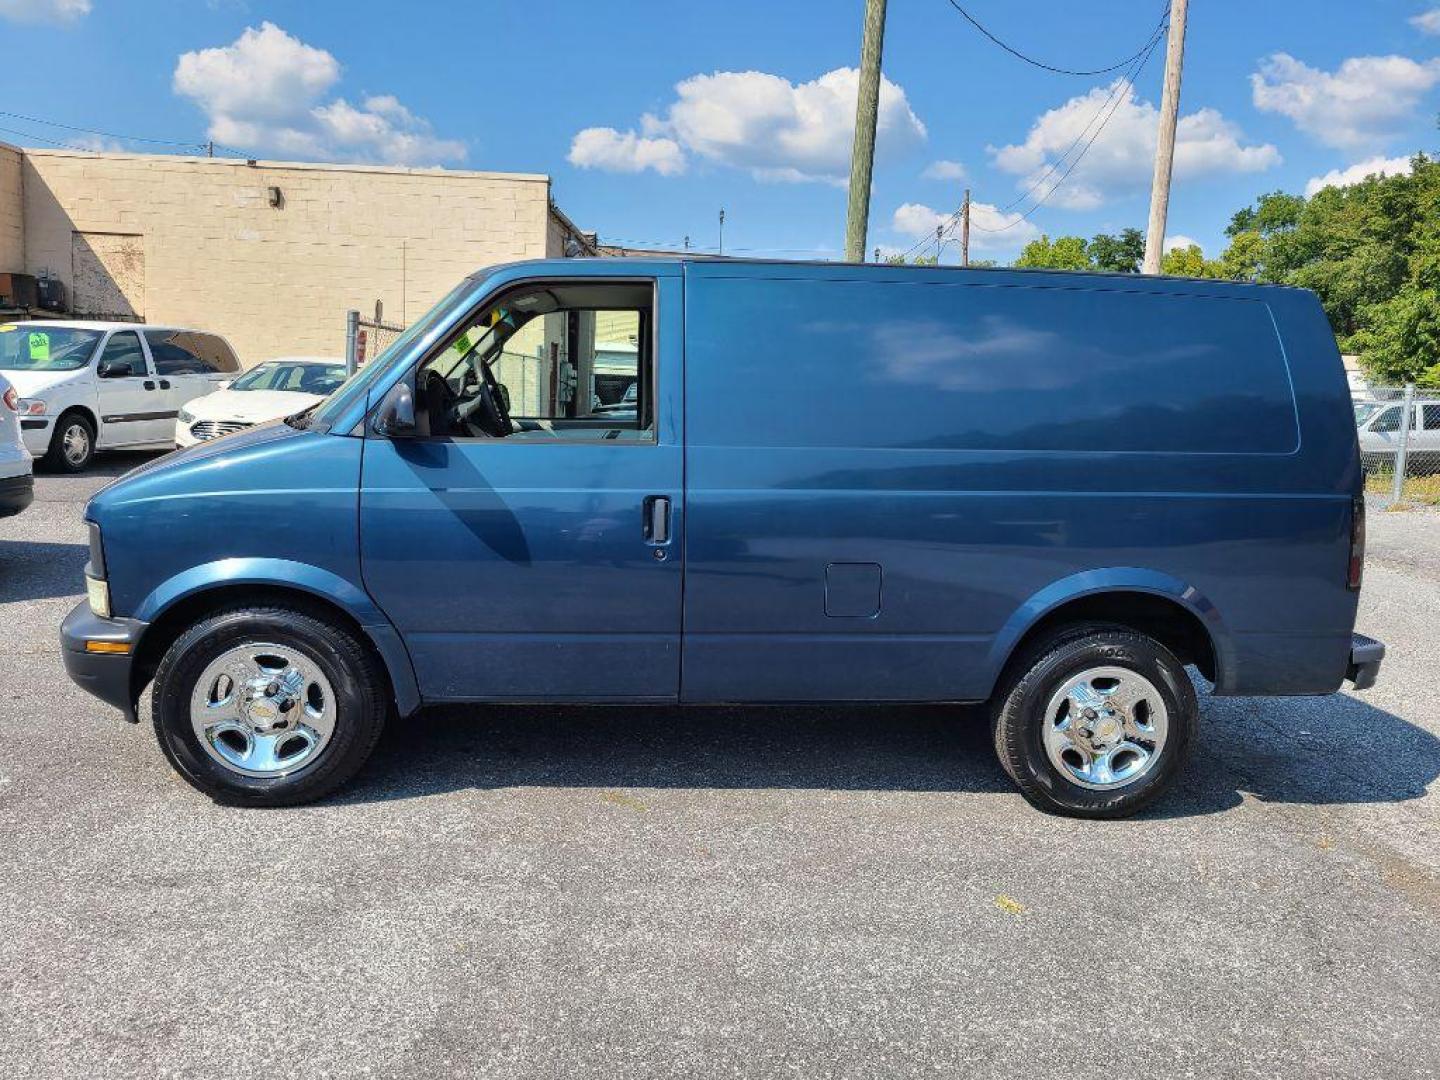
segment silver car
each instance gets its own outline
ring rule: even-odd
[[[0,374],[0,517],[7,517],[18,513],[30,505],[33,498],[33,467],[32,456],[24,445],[19,422],[19,397],[13,386]]]
[[[1358,406],[1356,410],[1360,448],[1367,465],[1392,463],[1399,447],[1403,406],[1401,402],[1367,403],[1364,409]],[[1440,400],[1416,400],[1414,404],[1406,441],[1408,462],[1406,470],[1413,473],[1440,471]]]

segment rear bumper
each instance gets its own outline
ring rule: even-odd
[[[1377,680],[1385,653],[1385,644],[1361,634],[1353,634],[1350,658],[1345,678],[1351,682],[1356,690],[1365,690],[1373,686]]]
[[[94,614],[87,601],[82,601],[65,617],[60,630],[63,662],[68,675],[78,686],[102,700],[122,710],[127,721],[138,723],[135,700],[132,691],[132,670],[135,648],[147,624],[128,619],[102,619]],[[99,642],[114,645],[130,645],[130,651],[124,654],[91,652],[87,648],[87,642]]]
[[[33,475],[28,472],[17,476],[0,478],[0,517],[7,517],[19,513],[28,507],[33,502]]]

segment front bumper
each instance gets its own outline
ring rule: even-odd
[[[0,479],[0,517],[8,517],[19,513],[28,507],[33,502],[33,475],[28,472],[17,476]]]
[[[51,419],[47,417],[31,417],[27,416],[20,419],[22,439],[28,451],[35,457],[40,457],[48,452],[51,435]]]
[[[87,601],[82,601],[65,617],[60,629],[63,662],[67,673],[78,686],[111,705],[121,709],[128,722],[137,723],[136,701],[132,689],[132,669],[135,650],[147,624],[135,620],[120,618],[103,619],[93,613]],[[130,646],[128,653],[92,652],[86,647],[89,642]]]
[[[1365,690],[1371,688],[1377,680],[1385,653],[1385,644],[1361,634],[1352,634],[1352,644],[1346,679],[1351,682],[1356,690]]]

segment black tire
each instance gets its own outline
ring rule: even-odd
[[[334,625],[319,612],[279,606],[237,606],[209,616],[179,637],[166,652],[156,673],[152,694],[152,717],[158,741],[169,762],[185,780],[215,800],[229,805],[274,807],[298,805],[320,799],[354,778],[374,749],[391,708],[385,673],[370,649],[347,628]],[[261,642],[295,649],[318,667],[334,691],[334,731],[312,760],[285,775],[262,777],[244,775],[220,763],[204,748],[190,721],[190,697],[209,663],[234,647]]]
[[[1198,727],[1198,701],[1192,681],[1172,651],[1150,637],[1121,626],[1091,625],[1068,628],[1037,644],[1009,667],[992,705],[992,735],[1001,766],[1032,805],[1051,813],[1093,819],[1120,818],[1139,812],[1164,794],[1184,767]],[[1063,774],[1051,760],[1043,742],[1047,705],[1068,679],[1096,666],[1128,668],[1147,679],[1161,696],[1168,718],[1168,731],[1160,753],[1149,770],[1122,787],[1100,789],[1085,787]]]
[[[71,411],[61,415],[57,422],[46,454],[43,460],[45,465],[52,470],[69,473],[81,473],[88,467],[94,457],[96,434],[94,424],[80,411]],[[66,455],[66,434],[73,428],[83,435],[84,454],[74,459]]]

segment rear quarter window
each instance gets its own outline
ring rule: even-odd
[[[1298,444],[1295,404],[1287,362],[1268,307],[1263,301],[1097,289],[787,280],[709,279],[697,281],[688,306],[687,389],[690,439],[704,445],[845,446],[921,449],[1272,454],[1293,452]]]

